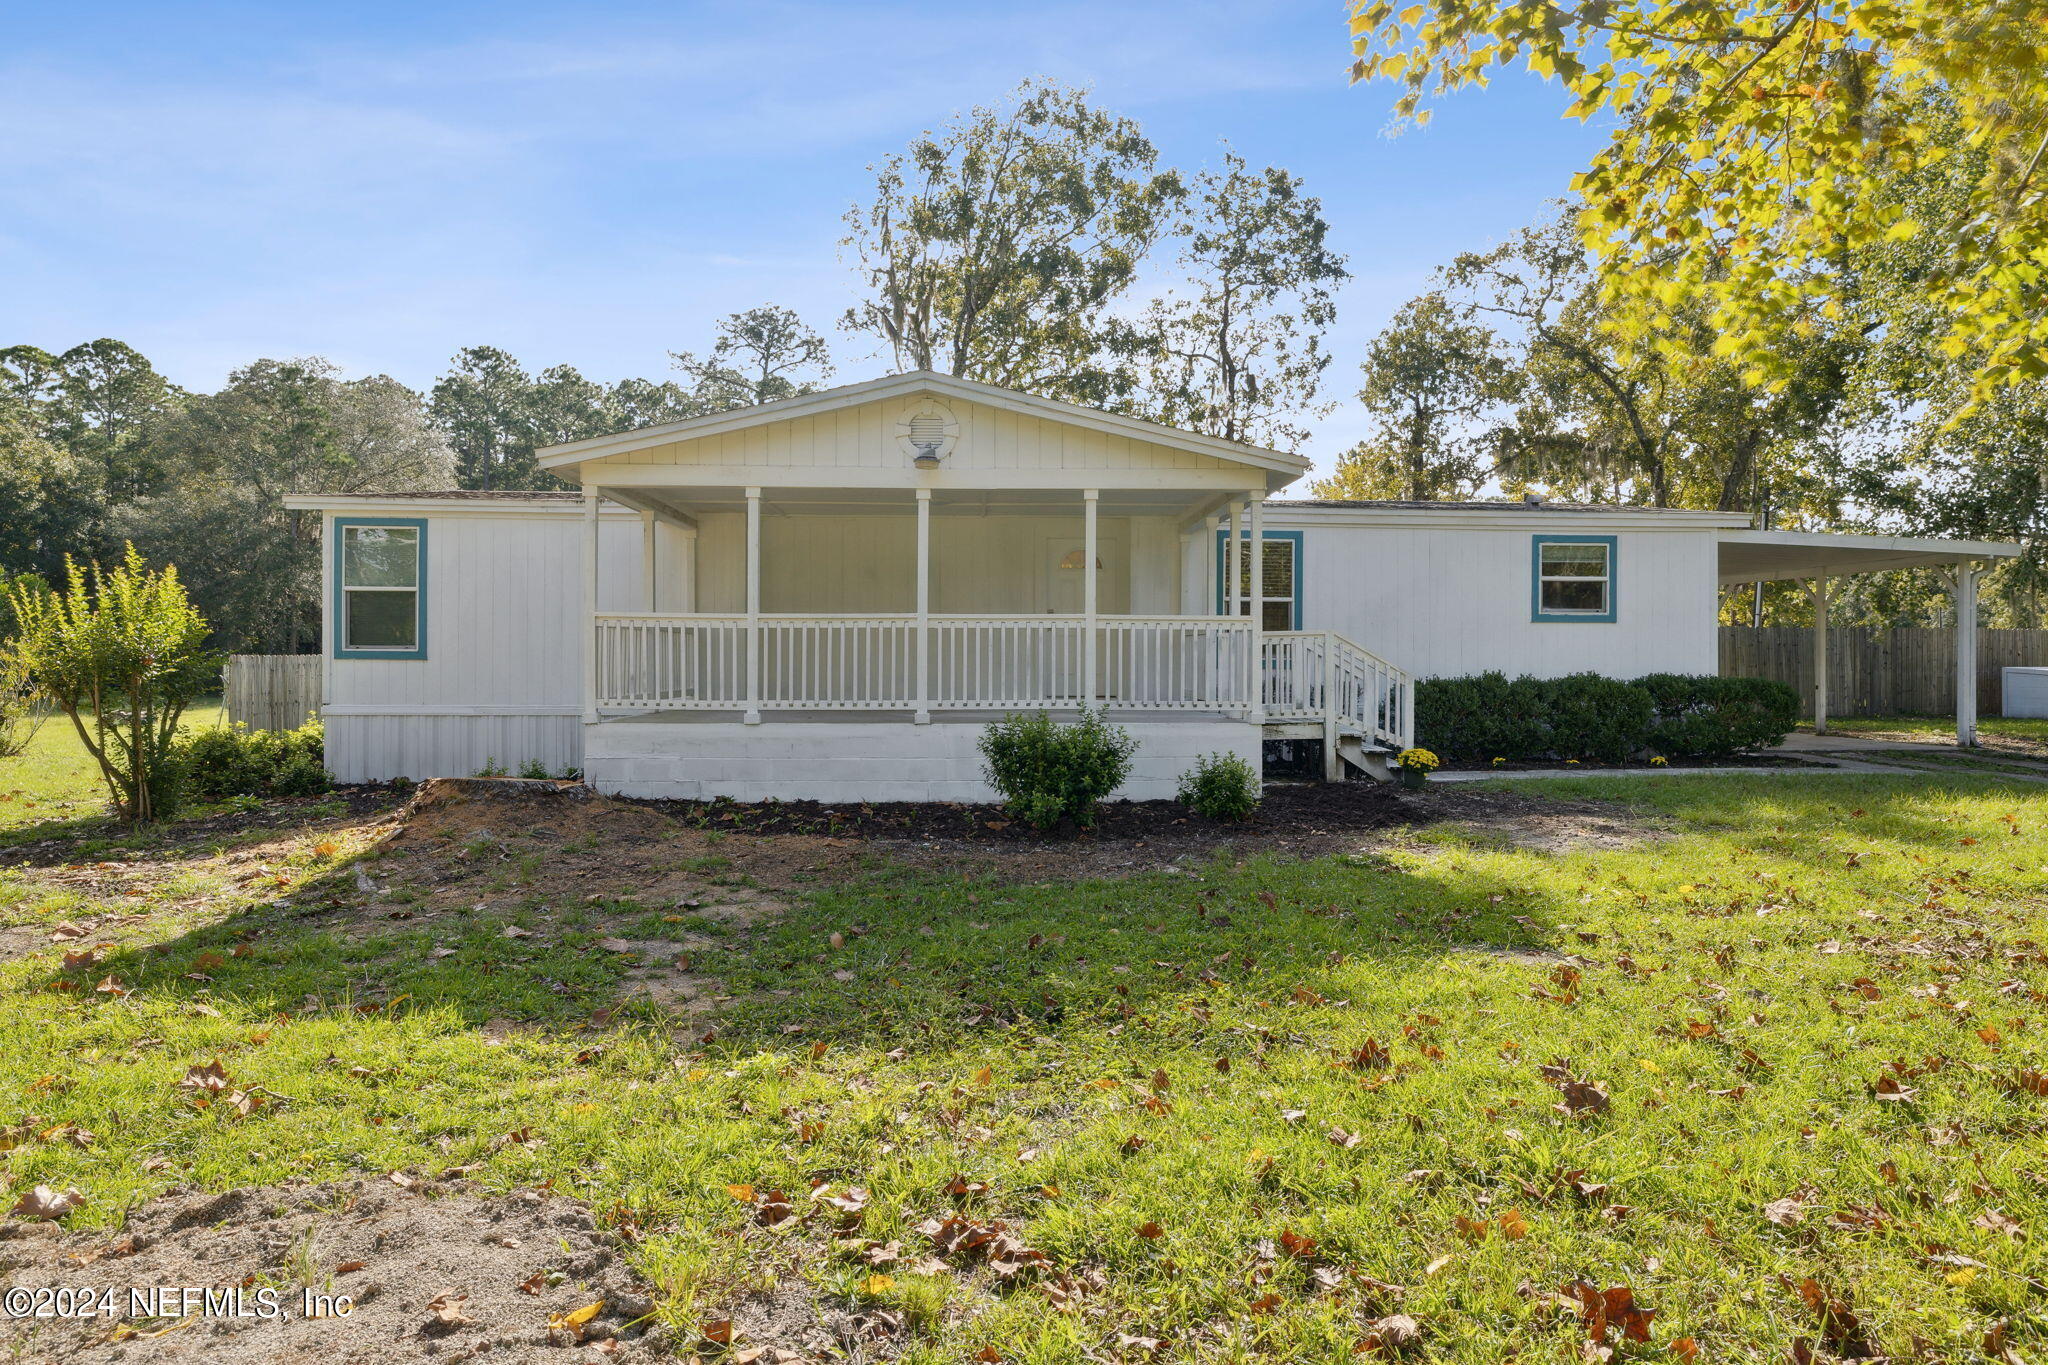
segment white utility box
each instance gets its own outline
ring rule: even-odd
[[[2002,669],[2002,714],[2007,717],[2048,718],[2048,667],[2007,667]]]

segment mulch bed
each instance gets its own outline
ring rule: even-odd
[[[1590,772],[1639,769],[1654,766],[1645,759],[1632,759],[1620,763],[1586,760],[1569,763],[1562,760],[1514,760],[1496,764],[1489,761],[1444,762],[1441,771],[1454,772],[1499,771],[1551,771],[1567,767],[1580,768]],[[1770,768],[1811,766],[1798,757],[1778,754],[1743,754],[1725,757],[1669,758],[1664,766],[1675,769],[1743,767]]]
[[[693,827],[759,835],[792,834],[859,839],[966,840],[984,844],[1032,844],[1055,840],[1136,841],[1196,837],[1255,837],[1379,829],[1413,822],[1424,815],[1411,798],[1388,784],[1356,781],[1340,783],[1268,784],[1262,804],[1252,817],[1239,823],[1205,820],[1177,801],[1105,802],[1092,830],[1066,828],[1043,833],[1013,818],[999,804],[888,802],[836,805],[807,800],[746,803],[727,801],[638,801]]]

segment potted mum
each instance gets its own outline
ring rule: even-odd
[[[1396,757],[1395,763],[1401,785],[1411,789],[1419,789],[1425,785],[1429,773],[1440,765],[1438,757],[1430,750],[1419,748],[1402,749]]]

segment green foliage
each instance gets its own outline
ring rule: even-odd
[[[177,722],[186,705],[218,679],[221,658],[205,648],[208,624],[192,606],[173,566],[151,571],[132,545],[113,570],[67,562],[68,586],[64,591],[41,594],[16,590],[9,595],[21,627],[16,649],[36,685],[70,718],[82,742],[95,759],[121,818],[137,822],[174,815],[180,797],[179,767],[173,752]]]
[[[1511,681],[1499,671],[1459,677],[1419,679],[1415,685],[1415,726],[1417,739],[1451,762],[1487,762],[1496,757],[1517,757],[1542,753],[1545,731],[1535,679],[1524,678]]]
[[[1621,307],[1605,296],[1586,250],[1566,218],[1550,216],[1489,251],[1460,254],[1440,274],[1452,311],[1469,323],[1480,319],[1506,327],[1512,343],[1506,354],[1513,367],[1500,392],[1513,394],[1514,408],[1483,438],[1493,448],[1504,486],[1511,493],[1538,486],[1574,500],[1742,510],[1759,505],[1758,486],[1768,486],[1776,509],[1829,511],[1813,448],[1843,399],[1846,367],[1858,343],[1831,333],[1800,339],[1797,375],[1776,392],[1746,381],[1740,364],[1718,353],[1718,336],[1695,300],[1678,298],[1660,306]],[[1647,330],[1660,336],[1655,347],[1641,344]]]
[[[1601,256],[1607,295],[1667,307],[1680,298],[1700,300],[1719,355],[1743,358],[1754,380],[1783,386],[1799,375],[1793,338],[1859,304],[1852,279],[1830,268],[1848,254],[1931,230],[1939,233],[1938,259],[1920,287],[1939,315],[1936,339],[1953,354],[1971,355],[1971,389],[1980,400],[2010,381],[2048,376],[2048,296],[2040,288],[2039,263],[2048,253],[2048,201],[2038,182],[2048,116],[2048,50],[2037,5],[1954,0],[1756,6],[1744,0],[1625,0],[1566,8],[1541,0],[1396,2],[1352,0],[1353,78],[1401,81],[1398,114],[1418,117],[1423,98],[1484,84],[1497,65],[1514,63],[1564,84],[1573,117],[1613,121],[1609,143],[1573,185],[1581,200],[1575,231]],[[1956,155],[1923,113],[1931,95],[1950,103],[1963,145],[1984,153],[1987,164],[1949,216],[1931,226],[1912,219],[1886,191],[1894,183]]]
[[[1623,681],[1588,672],[1540,681],[1538,688],[1547,728],[1547,749],[1561,759],[1588,759],[1604,762],[1620,762],[1643,750],[1651,716],[1651,702],[1646,692]]]
[[[1712,675],[1652,674],[1636,679],[1633,685],[1649,694],[1653,711],[1646,742],[1657,752],[1678,757],[1715,757],[1774,746],[1797,726],[1800,699],[1792,687],[1776,680]]]
[[[1469,496],[1487,474],[1480,455],[1487,442],[1477,425],[1516,393],[1515,375],[1491,330],[1450,305],[1440,291],[1410,300],[1368,347],[1359,399],[1375,420],[1374,434],[1342,455],[1332,476],[1310,485],[1316,498],[1444,501]]]
[[[1177,795],[1179,800],[1204,817],[1216,820],[1236,821],[1246,819],[1259,805],[1262,794],[1258,774],[1248,762],[1234,754],[1219,752],[1198,757],[1193,767],[1181,776]]]
[[[291,731],[250,730],[241,723],[188,732],[178,740],[174,753],[183,770],[187,793],[205,800],[218,800],[235,796],[307,795],[325,791],[332,784],[324,766],[324,736],[321,722],[314,720]]]
[[[845,244],[856,263],[866,297],[844,317],[844,326],[887,343],[899,369],[929,369],[1057,398],[1100,402],[1118,385],[1104,352],[1106,312],[1134,281],[1141,261],[1185,192],[1176,174],[1156,171],[1157,151],[1133,121],[1098,110],[1078,91],[1050,82],[1026,81],[1003,108],[982,106],[877,165],[874,200],[848,211]]]
[[[283,508],[287,494],[388,491],[448,487],[453,468],[447,444],[428,422],[418,394],[386,376],[346,380],[334,366],[318,358],[285,362],[261,360],[235,371],[217,393],[193,396],[158,436],[162,456],[170,464],[160,492],[116,510],[113,524],[150,559],[176,562],[189,592],[205,606],[218,643],[235,650],[294,653],[320,640],[319,519]]]
[[[468,489],[560,489],[568,486],[538,465],[536,451],[543,446],[694,416],[705,410],[679,384],[630,379],[610,388],[584,377],[573,366],[557,365],[530,376],[513,356],[497,347],[475,346],[462,349],[432,390],[428,410],[454,452],[456,485]]]
[[[33,740],[44,718],[40,690],[20,653],[5,636],[0,636],[0,758],[10,758],[22,754]]]
[[[1588,672],[1548,680],[1525,676],[1510,680],[1498,671],[1466,677],[1421,679],[1416,685],[1416,728],[1418,741],[1453,762],[1482,763],[1501,757],[1512,761],[1586,759],[1607,762],[1622,761],[1644,748],[1651,718],[1651,699],[1645,689]]]
[[[67,552],[88,560],[116,557],[121,547],[110,520],[115,507],[160,491],[168,464],[158,437],[181,408],[186,396],[154,370],[146,359],[123,343],[103,338],[54,354],[32,344],[0,347],[0,509],[0,566],[13,571],[35,571],[52,580],[62,576]]]
[[[1114,792],[1126,779],[1136,743],[1124,728],[1108,724],[1100,712],[1083,709],[1076,724],[1059,724],[1047,713],[1015,714],[986,727],[979,742],[987,782],[1003,795],[1012,813],[1040,830],[1051,829],[1067,819],[1084,828],[1093,824],[1096,804]]]
[[[1302,193],[1302,180],[1275,166],[1252,172],[1242,157],[1226,149],[1222,170],[1203,172],[1193,179],[1187,217],[1175,231],[1184,241],[1179,261],[1188,285],[1155,300],[1145,317],[1121,344],[1143,356],[1143,397],[1135,404],[1152,420],[1234,441],[1270,446],[1302,444],[1309,435],[1293,418],[1328,410],[1314,401],[1330,359],[1321,337],[1335,319],[1334,289],[1348,278],[1343,256],[1329,249],[1320,199]]]
[[[692,400],[702,412],[715,412],[816,392],[820,382],[833,372],[828,344],[792,310],[771,304],[731,314],[718,324],[712,346],[702,357],[688,352],[670,352],[674,367],[690,378]]]

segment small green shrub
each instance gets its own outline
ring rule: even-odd
[[[180,738],[174,751],[186,792],[201,799],[216,800],[239,796],[308,795],[326,791],[332,782],[324,766],[324,733],[320,721],[314,720],[292,731],[250,730],[240,723],[195,732]]]
[[[1210,819],[1234,821],[1247,818],[1258,806],[1262,796],[1259,778],[1251,764],[1234,754],[1219,752],[1198,757],[1193,767],[1180,776],[1177,798],[1198,814]]]
[[[1100,713],[1083,709],[1077,723],[1061,725],[1044,712],[1012,715],[986,727],[979,742],[987,782],[1003,795],[1012,814],[1043,831],[1068,819],[1085,828],[1093,824],[1096,804],[1116,790],[1126,780],[1136,743],[1125,729],[1108,724]]]
[[[1684,757],[1722,757],[1779,744],[1796,726],[1801,702],[1794,688],[1776,680],[1712,675],[1650,674],[1636,680],[1634,685],[1648,693],[1653,708],[1647,743],[1662,754]]]

